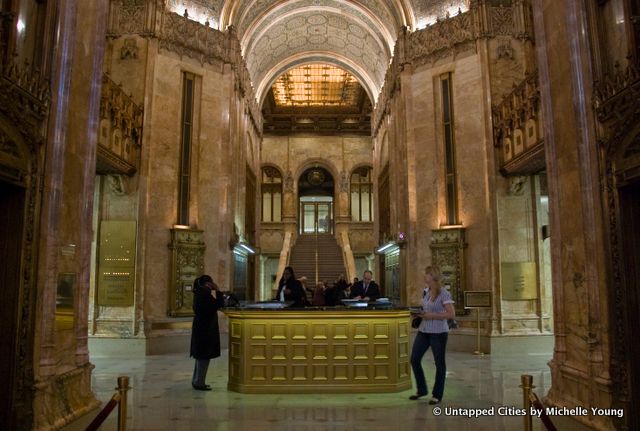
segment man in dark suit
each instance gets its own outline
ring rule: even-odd
[[[380,296],[380,291],[379,287],[376,282],[372,280],[372,272],[369,270],[365,270],[363,276],[363,280],[356,283],[351,288],[350,298],[369,301],[373,301],[377,300]]]

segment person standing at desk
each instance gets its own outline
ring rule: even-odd
[[[224,307],[224,297],[209,275],[204,275],[194,280],[193,297],[193,306],[194,316],[193,321],[190,354],[195,360],[195,365],[192,380],[192,386],[195,390],[210,391],[211,387],[205,383],[206,376],[211,359],[220,357],[220,340],[217,310]]]
[[[363,280],[353,285],[351,288],[350,298],[360,300],[373,301],[377,300],[380,296],[380,292],[379,287],[376,282],[372,280],[372,272],[369,270],[365,270],[363,276]]]
[[[288,266],[284,269],[282,277],[279,282],[279,285],[275,300],[282,302],[289,301],[293,302],[293,307],[304,307],[305,305],[306,294],[300,281],[296,279],[293,268]]]
[[[428,349],[432,349],[436,369],[435,380],[432,390],[432,397],[428,404],[434,405],[440,403],[443,397],[446,375],[446,368],[445,355],[449,329],[447,320],[455,318],[454,302],[449,292],[441,286],[442,271],[436,266],[428,266],[425,270],[425,282],[427,286],[423,291],[422,310],[417,316],[422,318],[412,349],[410,361],[413,370],[417,388],[417,394],[409,396],[409,400],[416,400],[428,394],[426,380],[421,363],[422,358]]]

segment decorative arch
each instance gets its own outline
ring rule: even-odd
[[[306,64],[321,62],[342,68],[353,74],[365,90],[373,105],[376,101],[380,90],[373,79],[359,66],[348,59],[323,50],[304,53],[285,59],[266,72],[264,76],[256,86],[256,97],[259,104],[262,105],[265,99],[269,89],[281,74],[294,67]]]
[[[303,163],[298,166],[296,170],[293,174],[295,180],[297,181],[300,177],[306,170],[315,166],[322,167],[329,171],[335,181],[340,178],[339,171],[331,161],[326,159],[320,158],[310,158]]]

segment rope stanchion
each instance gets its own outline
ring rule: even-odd
[[[96,431],[101,426],[108,416],[118,404],[120,400],[120,394],[116,392],[105,406],[94,419],[85,429],[85,431]]]
[[[85,429],[85,431],[97,431],[117,405],[118,407],[118,431],[126,431],[127,401],[127,392],[129,389],[129,376],[121,376],[117,378],[118,386],[114,389],[118,390],[111,398],[90,424]]]
[[[530,399],[531,405],[537,409],[541,413],[540,418],[547,431],[557,431],[557,428],[553,424],[551,420],[547,414],[546,415],[546,410],[544,406],[538,397],[534,392],[530,392]]]
[[[521,382],[522,384],[518,387],[522,388],[523,394],[523,406],[526,412],[523,417],[524,423],[524,431],[531,431],[532,427],[531,404],[530,397],[532,390],[536,386],[533,386],[533,377],[530,375],[521,375]]]
[[[118,384],[117,388],[120,398],[118,413],[118,431],[126,431],[127,404],[127,392],[130,388],[129,387],[129,376],[119,376],[117,380]]]

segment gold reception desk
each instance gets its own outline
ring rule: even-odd
[[[332,393],[397,392],[411,388],[409,357],[410,314],[408,310],[352,310],[342,309],[308,310],[300,309],[265,310],[247,309],[226,309],[225,313],[229,319],[229,371],[228,390],[244,393]]]

